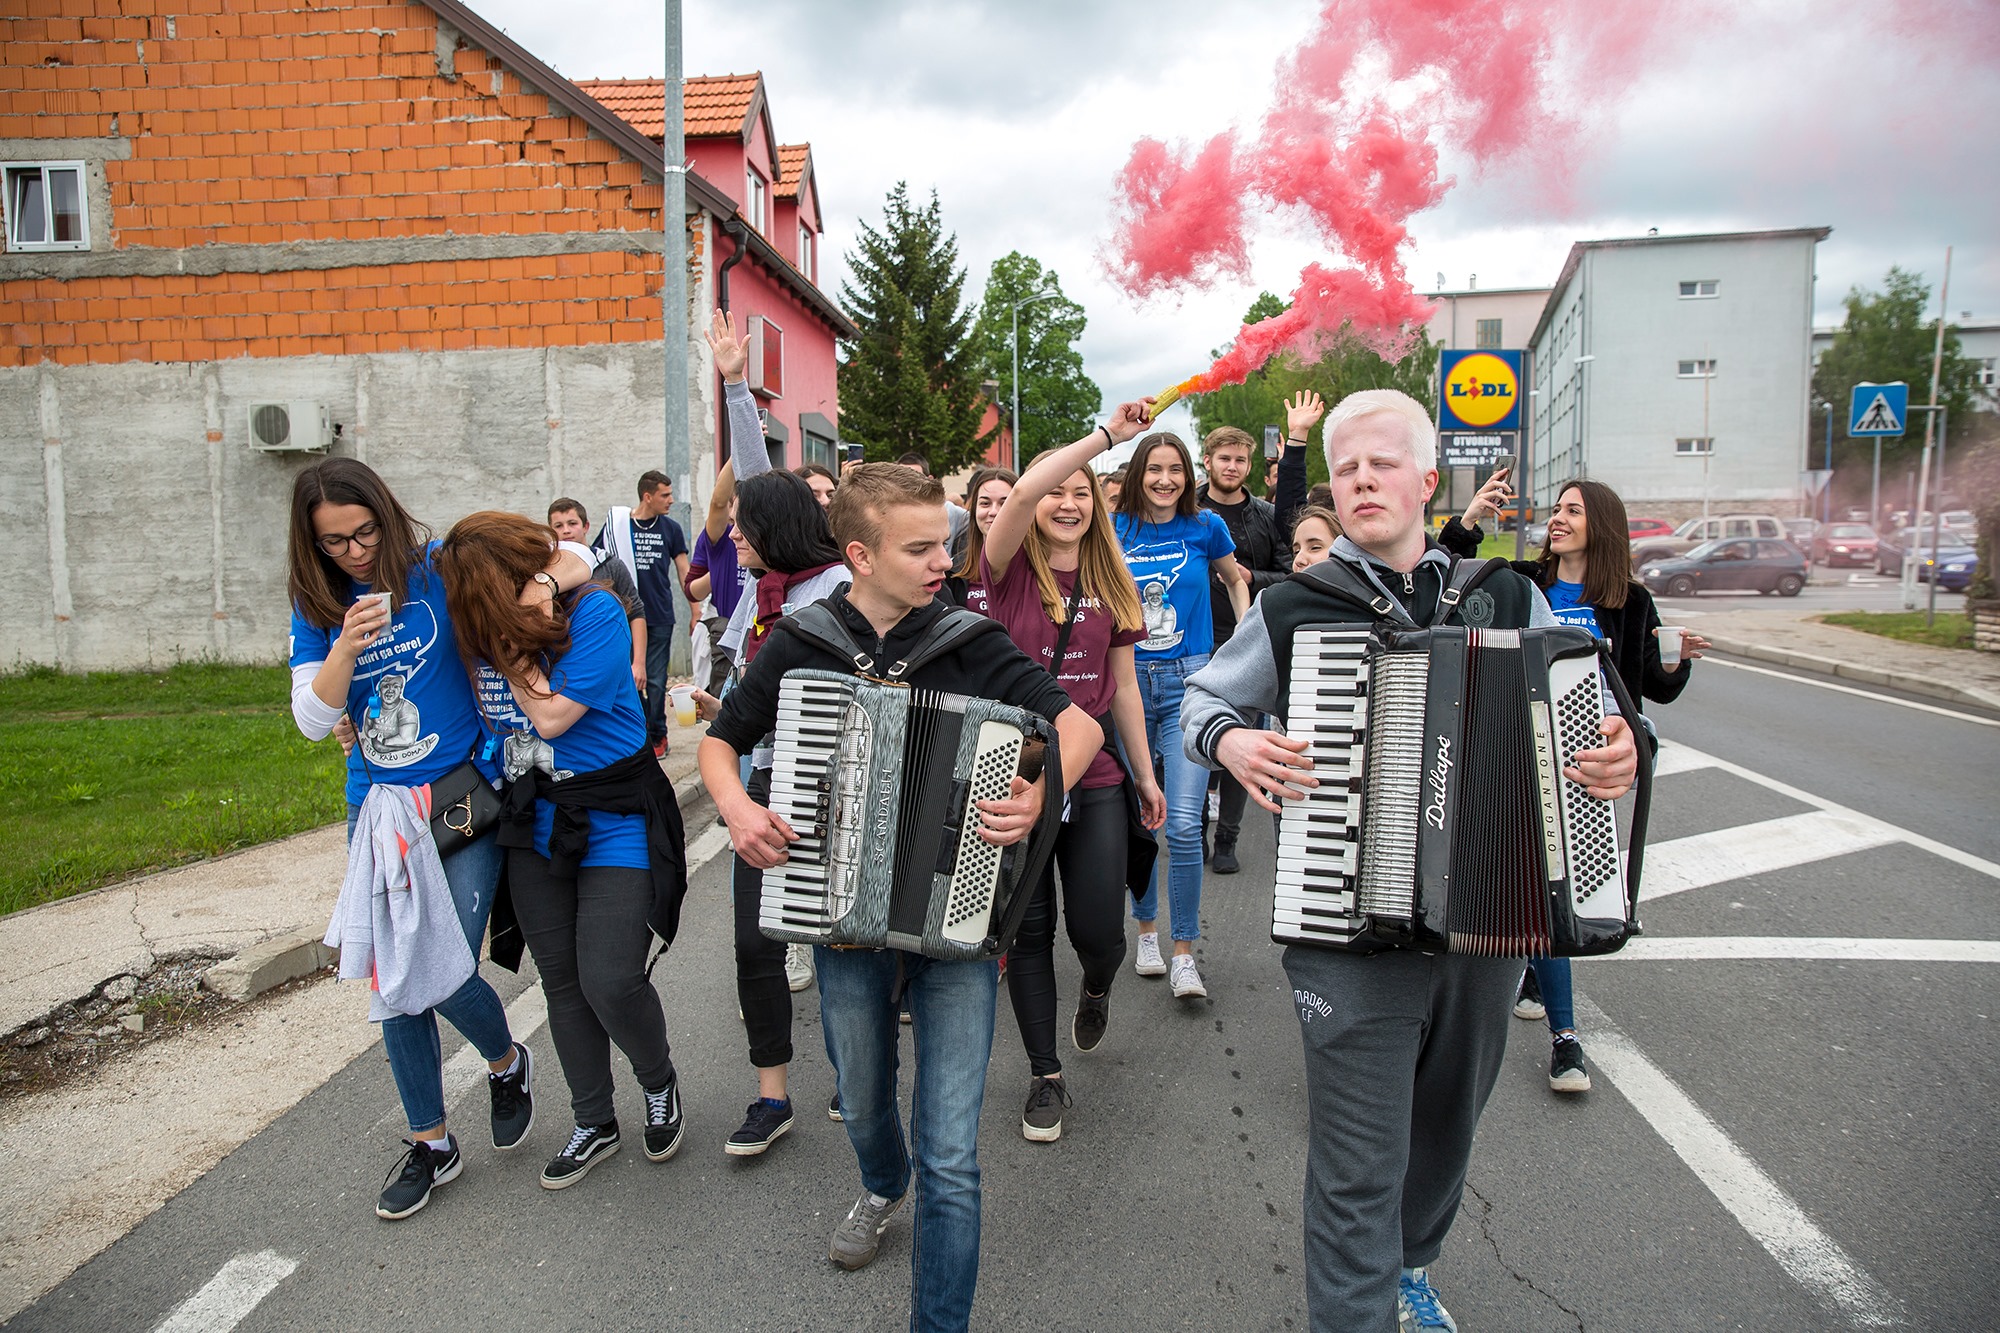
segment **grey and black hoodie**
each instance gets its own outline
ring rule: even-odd
[[[1335,623],[1369,624],[1366,612],[1329,596],[1307,582],[1292,578],[1263,592],[1227,643],[1216,650],[1209,663],[1187,680],[1181,715],[1184,750],[1189,759],[1213,770],[1222,767],[1215,759],[1215,744],[1230,728],[1254,725],[1259,712],[1284,718],[1293,634],[1302,626]],[[1357,571],[1376,588],[1406,608],[1419,624],[1428,623],[1449,574],[1451,559],[1443,549],[1431,543],[1409,574],[1395,571],[1342,536],[1328,555]],[[1511,570],[1497,570],[1478,589],[1491,595],[1481,623],[1494,628],[1538,627],[1558,624],[1542,592],[1529,580]],[[1467,605],[1447,619],[1446,624],[1461,624],[1474,599],[1468,598]]]

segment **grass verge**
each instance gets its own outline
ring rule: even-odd
[[[0,868],[0,914],[44,903],[143,872],[166,868],[338,821],[344,815],[343,760],[333,742],[308,743],[291,722],[286,669],[198,663],[158,672],[73,675],[42,669],[0,678],[0,841],[9,851]]]
[[[1906,642],[1935,647],[1973,649],[1973,629],[1969,615],[1962,612],[1937,614],[1934,625],[1927,626],[1925,611],[1904,612],[1844,612],[1827,614],[1819,618],[1825,623],[1859,630]]]

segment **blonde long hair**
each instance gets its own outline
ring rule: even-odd
[[[1117,539],[1097,476],[1089,467],[1077,469],[1088,479],[1092,500],[1092,519],[1079,540],[1076,592],[1080,598],[1096,598],[1109,611],[1118,630],[1135,630],[1143,627],[1143,615],[1138,592]],[[1037,521],[1031,522],[1021,548],[1034,575],[1043,606],[1052,623],[1061,624],[1065,618],[1065,601],[1051,564],[1049,544]]]

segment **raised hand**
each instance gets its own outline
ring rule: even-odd
[[[1292,440],[1304,440],[1309,430],[1324,416],[1325,404],[1319,394],[1310,390],[1301,390],[1285,403],[1287,418],[1287,437]]]
[[[710,326],[704,333],[717,367],[726,383],[734,383],[743,380],[747,368],[749,335],[747,330],[738,338],[733,315],[718,308],[712,315]]]

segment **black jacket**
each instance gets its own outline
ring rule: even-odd
[[[1196,492],[1197,504],[1221,516],[1236,544],[1235,558],[1249,581],[1251,597],[1290,576],[1291,551],[1288,539],[1279,529],[1276,510],[1269,501],[1247,494],[1243,503],[1225,506],[1212,501],[1205,483]],[[1233,632],[1236,622],[1233,608],[1219,578],[1211,573],[1211,612],[1215,644],[1219,647]]]
[[[1591,605],[1600,629],[1611,644],[1613,659],[1622,680],[1635,702],[1671,703],[1678,698],[1691,678],[1691,661],[1685,660],[1671,673],[1662,667],[1655,632],[1661,622],[1651,593],[1636,580],[1629,583],[1623,607],[1612,609]],[[1464,559],[1475,556],[1484,535],[1477,526],[1468,531],[1454,515],[1439,533],[1438,542],[1448,551]],[[1546,590],[1542,567],[1533,561],[1510,561],[1509,566]]]

